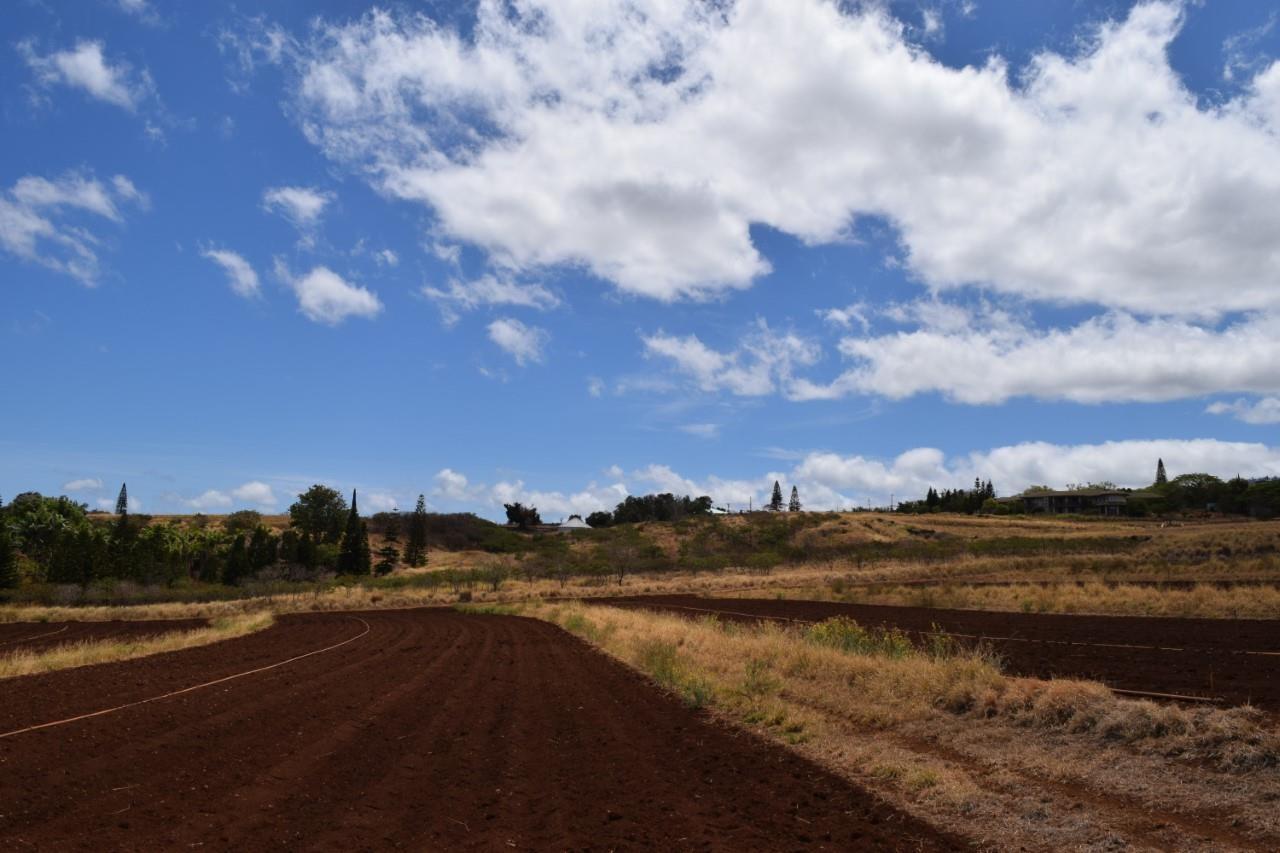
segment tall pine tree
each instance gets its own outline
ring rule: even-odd
[[[1155,483],[1157,485],[1163,485],[1168,482],[1166,470],[1162,458],[1159,458],[1157,465]]]
[[[779,481],[774,482],[771,499],[768,505],[768,509],[772,511],[781,511],[783,507],[783,498]]]
[[[801,510],[801,504],[798,493],[797,487],[793,485],[791,492],[790,500],[788,506],[788,511],[793,512],[797,512]]]
[[[115,512],[117,515],[124,516],[128,514],[128,509],[127,484],[123,483],[118,495]]]
[[[359,517],[356,499],[356,491],[354,491],[337,561],[337,572],[341,575],[369,575],[372,567],[371,551],[368,540],[367,527]]]
[[[414,511],[410,517],[408,525],[408,538],[404,558],[406,563],[414,568],[426,564],[427,524],[425,501],[424,496],[420,494]]]

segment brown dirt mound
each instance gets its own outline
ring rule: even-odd
[[[967,642],[985,642],[996,649],[1011,674],[1043,678],[1066,677],[1094,679],[1114,688],[1219,698],[1226,704],[1250,703],[1269,712],[1280,712],[1280,653],[1280,623],[1276,621],[1054,615],[903,607],[770,599],[714,599],[688,595],[615,598],[596,602],[613,606],[632,606],[692,615],[715,612],[729,619],[783,618],[807,623],[843,615],[868,626],[896,627],[909,632],[928,632],[935,625]]]
[[[66,725],[0,738],[0,847],[169,849],[200,844],[221,849],[297,848],[318,849],[637,849],[766,850],[801,849],[959,849],[964,846],[786,750],[722,726],[657,690],[650,682],[551,625],[531,620],[419,610],[284,616],[267,632],[178,653],[21,679],[0,695],[0,733],[148,697],[266,665],[358,635],[368,623],[371,633],[341,648],[245,678]]]

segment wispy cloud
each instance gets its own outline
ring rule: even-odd
[[[32,175],[21,178],[6,192],[0,196],[0,249],[18,258],[70,276],[89,286],[95,285],[99,272],[98,252],[102,242],[76,214],[88,214],[118,224],[123,223],[122,203],[145,209],[149,199],[126,177],[119,174],[105,183],[84,172],[67,172],[53,179]]]
[[[233,292],[242,297],[251,299],[260,297],[261,291],[259,278],[255,270],[242,256],[231,250],[208,248],[201,252],[202,256],[213,261],[223,268]]]

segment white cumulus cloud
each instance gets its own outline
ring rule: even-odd
[[[149,74],[145,70],[137,72],[125,61],[110,62],[105,55],[103,42],[99,41],[81,40],[72,48],[42,55],[38,53],[30,40],[18,43],[19,51],[41,85],[48,86],[59,84],[79,89],[96,99],[132,111],[154,90]]]
[[[529,363],[537,363],[543,361],[543,350],[549,339],[549,334],[544,330],[535,326],[529,326],[513,318],[499,318],[488,325],[487,329],[490,340],[514,359],[518,365],[523,366]]]
[[[273,508],[277,503],[277,499],[270,485],[260,481],[250,481],[232,490],[231,495],[238,501],[257,505],[262,508]]]
[[[897,228],[908,270],[934,291],[980,285],[993,291],[1057,303],[1094,304],[1125,312],[1206,317],[1280,307],[1280,218],[1280,63],[1261,69],[1234,99],[1204,105],[1171,68],[1167,52],[1184,21],[1177,2],[1143,2],[1077,40],[1071,53],[1041,52],[1015,72],[997,55],[976,66],[951,69],[908,42],[907,29],[879,3],[840,4],[815,0],[746,0],[727,6],[675,0],[637,11],[628,0],[584,4],[532,1],[519,4],[481,3],[475,25],[465,34],[421,15],[373,11],[355,20],[318,23],[309,39],[292,50],[297,114],[305,134],[333,160],[356,167],[384,194],[429,205],[444,237],[478,245],[507,270],[578,264],[625,291],[670,301],[744,288],[770,267],[750,237],[752,224],[765,224],[812,245],[847,239],[861,216],[881,217]]]
[[[303,276],[295,277],[281,261],[277,260],[276,271],[280,278],[290,285],[298,299],[300,310],[309,320],[331,326],[337,326],[349,317],[376,318],[384,308],[376,295],[367,289],[349,283],[336,273],[324,266],[318,266]]]
[[[332,194],[308,187],[289,186],[267,188],[263,194],[263,205],[266,210],[280,214],[301,231],[306,232],[315,228],[319,223],[326,208],[333,200]]]
[[[1262,393],[1280,391],[1280,318],[1270,314],[1252,315],[1224,327],[1170,319],[1142,319],[1123,313],[1106,314],[1063,329],[1035,329],[999,311],[982,314],[937,310],[938,319],[911,331],[842,339],[838,349],[854,365],[827,384],[800,378],[785,392],[793,399],[834,399],[853,393],[878,395],[898,399],[925,393],[938,393],[953,401],[970,404],[998,404],[1015,397],[1095,403],[1114,401],[1164,401],[1228,390]]]

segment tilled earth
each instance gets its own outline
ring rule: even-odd
[[[776,746],[723,726],[656,689],[651,683],[554,626],[528,619],[464,615],[438,609],[287,616],[259,634],[181,652],[0,682],[0,847],[8,849],[269,849],[643,849],[647,850],[960,849],[964,843],[889,807],[848,782]],[[275,664],[346,641],[344,645],[268,669],[161,699],[166,694]],[[23,729],[119,706],[120,710],[33,730]]]
[[[66,644],[103,641],[134,640],[168,633],[193,630],[208,626],[207,620],[195,619],[171,620],[40,623],[30,622],[0,623],[0,656],[21,652],[44,651]]]
[[[775,599],[718,599],[687,595],[599,599],[596,603],[671,612],[688,616],[716,614],[720,618],[753,621],[768,618],[810,623],[838,616],[849,617],[866,626],[893,627],[918,635],[940,629],[967,643],[983,643],[996,649],[1011,674],[1039,677],[1072,677],[1096,680],[1117,689],[1217,698],[1224,704],[1252,704],[1271,713],[1280,712],[1280,621],[1089,616],[956,610]]]

